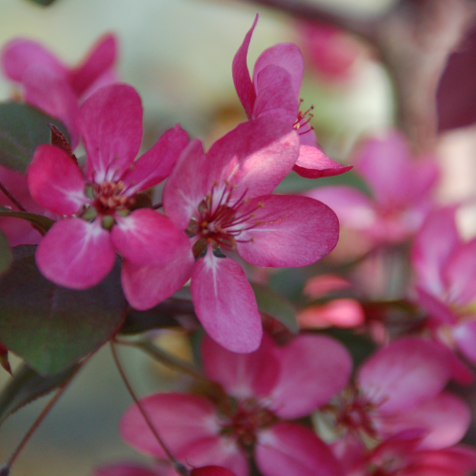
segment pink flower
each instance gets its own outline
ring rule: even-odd
[[[258,14],[252,26],[234,57],[232,71],[236,91],[248,117],[254,119],[264,116],[276,117],[287,123],[289,128],[296,130],[299,134],[301,146],[298,158],[293,168],[299,175],[309,178],[315,178],[342,174],[353,167],[344,166],[327,158],[317,146],[317,141],[309,122],[312,117],[310,113],[312,107],[303,113],[299,108],[302,102],[299,98],[304,69],[304,63],[301,51],[294,43],[281,43],[269,48],[262,53],[256,62],[252,81],[247,65],[247,53],[252,34],[258,20]]]
[[[151,149],[134,162],[140,147],[142,135],[142,109],[140,97],[132,87],[124,84],[102,87],[86,100],[78,113],[78,127],[83,139],[87,155],[86,178],[73,158],[60,148],[48,145],[39,146],[27,171],[28,186],[35,201],[46,209],[60,216],[69,216],[56,222],[39,244],[36,254],[36,262],[43,275],[57,284],[74,289],[84,289],[99,283],[112,268],[117,250],[127,262],[142,265],[149,263],[163,265],[189,249],[188,239],[182,231],[177,230],[169,219],[151,209],[141,208],[131,212],[137,192],[154,186],[168,176],[179,154],[188,142],[188,136],[178,125],[166,132]]]
[[[394,130],[384,138],[367,140],[359,151],[354,163],[356,172],[366,180],[373,194],[372,198],[356,189],[345,186],[334,186],[317,188],[306,194],[311,197],[322,201],[335,209],[342,226],[363,232],[373,244],[390,243],[398,243],[405,240],[418,230],[433,205],[431,193],[438,177],[438,167],[433,157],[427,157],[417,160],[412,157],[404,138]]]
[[[222,385],[228,396],[214,405],[202,397],[179,394],[157,394],[142,399],[142,404],[150,419],[176,457],[192,466],[215,464],[228,468],[238,476],[246,476],[249,470],[245,455],[252,451],[259,470],[265,476],[300,476],[304,475],[337,476],[342,474],[342,470],[326,445],[310,430],[301,425],[285,421],[306,416],[316,407],[324,404],[346,385],[352,367],[350,355],[342,345],[328,337],[305,335],[298,337],[285,346],[279,347],[265,334],[261,347],[255,353],[240,355],[225,350],[206,337],[202,344],[202,359],[206,376]],[[163,452],[144,421],[137,407],[133,406],[124,416],[120,428],[121,436],[138,450],[159,458],[164,458]]]
[[[77,140],[76,117],[78,109],[78,100],[83,100],[100,87],[117,81],[117,76],[115,70],[115,64],[117,57],[117,42],[115,36],[111,34],[107,34],[98,40],[84,60],[77,67],[70,67],[66,65],[40,44],[31,40],[20,38],[13,39],[5,45],[1,54],[1,61],[4,73],[9,79],[23,86],[23,97],[26,102],[59,119],[64,123],[71,135],[75,146]]]
[[[263,117],[242,124],[215,143],[205,155],[200,140],[194,140],[182,154],[166,184],[163,197],[165,211],[177,228],[186,231],[190,238],[196,260],[188,253],[166,268],[154,266],[141,267],[133,262],[124,265],[124,291],[131,305],[138,309],[150,308],[176,291],[191,277],[191,291],[196,313],[207,333],[215,340],[228,349],[237,352],[250,352],[258,349],[262,334],[261,321],[253,291],[240,265],[229,257],[236,257],[235,250],[242,259],[256,266],[271,267],[296,267],[313,263],[331,251],[338,240],[338,221],[332,210],[319,202],[306,197],[269,195],[295,164],[299,146],[297,134],[277,118]]]
[[[335,427],[343,433],[337,446],[344,447],[346,452],[357,443],[369,440],[381,442],[399,433],[406,431],[418,431],[420,440],[419,448],[435,450],[452,446],[464,436],[470,421],[470,413],[465,403],[458,398],[446,392],[442,392],[452,375],[452,367],[444,348],[434,342],[414,337],[409,337],[395,341],[377,352],[364,362],[357,372],[354,386],[347,388],[326,410],[333,416]]]
[[[418,302],[429,314],[429,325],[435,338],[449,347],[458,351],[472,363],[476,365],[476,311],[474,307],[476,302],[476,239],[464,243],[459,235],[456,225],[454,208],[448,208],[431,212],[415,239],[412,251],[412,264],[416,274],[415,288]]]

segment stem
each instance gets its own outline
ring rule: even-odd
[[[121,377],[127,389],[133,400],[143,417],[147,425],[162,448],[176,471],[183,476],[188,476],[188,471],[185,466],[176,459],[168,448],[157,430],[151,421],[148,415],[136,395],[129,382],[122,366],[119,360],[115,346],[115,341],[111,339],[111,349],[114,360]]]
[[[18,209],[20,211],[26,212],[26,210],[21,204],[8,190],[1,182],[0,184],[0,189],[4,194]]]

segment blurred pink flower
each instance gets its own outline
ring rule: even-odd
[[[126,261],[139,265],[147,263],[164,264],[189,250],[188,238],[168,218],[149,208],[140,208],[129,213],[135,202],[136,193],[157,184],[167,177],[181,152],[188,142],[188,136],[178,125],[166,132],[151,149],[134,162],[140,147],[142,136],[142,109],[140,97],[132,87],[124,84],[116,84],[99,89],[85,101],[78,114],[78,124],[87,154],[86,179],[73,158],[60,148],[49,145],[39,146],[26,173],[31,195],[38,204],[57,215],[70,217],[58,220],[41,241],[36,252],[36,261],[39,269],[47,278],[59,285],[75,289],[84,289],[99,283],[112,268],[117,250]]]
[[[285,421],[306,416],[318,406],[325,404],[346,385],[352,368],[351,356],[341,344],[328,337],[305,335],[298,337],[285,346],[279,347],[265,334],[261,346],[256,352],[244,355],[228,352],[206,336],[202,344],[202,359],[206,377],[220,383],[229,396],[215,405],[201,397],[174,393],[152,395],[142,400],[142,404],[150,419],[177,458],[191,465],[217,464],[231,470],[238,476],[247,476],[249,469],[245,454],[253,452],[258,468],[264,476],[300,476],[304,475],[339,476],[342,470],[326,445],[310,430],[298,424]],[[132,406],[123,417],[120,428],[121,436],[138,450],[159,458],[165,456],[136,406]]]
[[[53,54],[36,41],[20,38],[13,39],[5,45],[1,53],[1,63],[5,76],[11,80],[22,85],[23,91],[23,97],[26,102],[59,119],[64,123],[71,135],[74,146],[78,138],[76,124],[76,117],[78,110],[78,100],[82,101],[100,87],[117,81],[117,74],[115,70],[115,65],[117,58],[117,40],[113,34],[108,34],[101,37],[77,67],[69,67],[62,62]]]
[[[356,173],[362,176],[370,187],[373,196],[371,197],[356,189],[346,186],[332,186],[316,188],[305,195],[322,201],[335,210],[343,227],[360,231],[365,234],[372,243],[376,245],[384,243],[393,244],[406,240],[418,230],[434,204],[431,193],[440,173],[434,157],[413,158],[403,136],[395,131],[388,133],[384,139],[369,139],[361,147],[354,162]]]
[[[294,43],[280,43],[265,50],[256,61],[252,80],[247,65],[247,54],[252,34],[258,20],[258,14],[252,26],[234,57],[232,70],[235,87],[240,100],[249,119],[254,119],[264,116],[276,117],[285,122],[289,127],[297,131],[301,144],[299,156],[293,168],[298,174],[308,178],[315,178],[342,174],[353,167],[344,166],[327,158],[323,152],[317,147],[317,139],[309,122],[312,117],[311,108],[304,112],[300,110],[301,101],[299,96],[304,70],[304,63],[301,51]]]

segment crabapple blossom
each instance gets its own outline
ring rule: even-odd
[[[23,91],[23,97],[26,102],[61,120],[68,129],[75,146],[77,138],[76,116],[78,111],[78,101],[82,101],[100,87],[117,81],[117,74],[115,70],[115,65],[117,57],[117,40],[113,34],[108,34],[100,38],[83,60],[76,67],[70,67],[66,65],[53,54],[36,41],[22,38],[17,38],[10,41],[4,46],[1,55],[1,63],[5,76],[14,82],[21,84]]]
[[[265,116],[276,117],[287,123],[289,128],[296,130],[299,136],[301,145],[298,158],[293,168],[297,173],[305,177],[314,178],[341,174],[351,169],[351,166],[344,166],[327,158],[323,152],[317,147],[317,141],[309,122],[312,117],[310,113],[312,106],[305,112],[300,111],[300,106],[302,102],[299,98],[304,69],[304,63],[301,51],[294,43],[280,43],[265,50],[257,59],[251,79],[247,65],[247,55],[251,37],[258,20],[258,14],[252,26],[234,57],[232,70],[235,87],[240,100],[249,119],[254,119]]]
[[[250,352],[259,348],[262,332],[261,321],[253,291],[240,265],[233,258],[237,255],[254,266],[271,267],[297,267],[314,263],[332,250],[338,240],[338,221],[333,211],[318,201],[306,197],[270,195],[272,191],[291,170],[298,156],[299,144],[297,134],[282,121],[273,117],[262,117],[242,124],[216,142],[205,155],[200,140],[193,140],[182,154],[166,184],[163,196],[164,210],[176,227],[190,235],[195,260],[189,252],[165,267],[142,266],[127,262],[123,268],[123,282],[125,294],[132,306],[138,309],[150,308],[176,291],[191,277],[191,292],[196,313],[207,333],[220,344],[235,352]]]
[[[99,89],[85,101],[78,114],[78,124],[87,154],[87,165],[85,178],[74,158],[62,149],[51,145],[42,145],[37,148],[27,172],[28,186],[35,201],[46,209],[65,218],[59,219],[40,242],[36,254],[37,265],[43,275],[57,284],[74,289],[84,289],[99,283],[112,268],[117,250],[125,260],[141,266],[147,263],[164,264],[189,250],[188,239],[168,218],[149,208],[133,209],[138,192],[161,182],[170,172],[179,154],[188,142],[188,136],[178,125],[166,132],[150,150],[134,161],[139,150],[142,136],[142,109],[140,97],[132,87],[124,84],[114,84]]]
[[[316,406],[324,405],[347,384],[352,365],[350,356],[342,345],[329,337],[306,335],[299,336],[283,347],[277,346],[268,335],[264,335],[260,349],[250,354],[236,354],[226,350],[206,336],[202,343],[201,352],[205,376],[221,384],[226,394],[212,402],[202,397],[175,393],[150,395],[141,401],[144,410],[176,457],[192,466],[218,464],[232,471],[238,476],[247,476],[249,469],[245,454],[253,452],[256,463],[263,476],[342,475],[342,470],[326,445],[309,428],[285,420],[307,416]],[[123,417],[120,428],[121,436],[138,450],[159,458],[164,458],[164,453],[149,429],[137,407],[133,406]]]
[[[439,174],[438,167],[434,157],[424,157],[417,161],[412,156],[403,136],[395,131],[390,131],[384,138],[367,140],[362,146],[354,161],[355,172],[365,179],[373,194],[372,198],[354,188],[343,186],[334,186],[320,187],[305,194],[322,201],[332,207],[336,212],[343,226],[361,232],[375,245],[384,243],[391,244],[399,243],[411,236],[419,229],[434,203],[431,193]]]

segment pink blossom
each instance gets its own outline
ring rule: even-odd
[[[142,109],[140,97],[132,87],[123,83],[102,87],[85,101],[78,114],[78,127],[83,139],[87,155],[86,178],[73,158],[60,148],[49,145],[38,146],[27,172],[28,187],[35,201],[47,210],[64,217],[56,222],[39,244],[36,254],[36,262],[42,274],[59,285],[75,289],[84,289],[99,283],[112,268],[116,252],[120,253],[125,261],[138,265],[149,263],[164,265],[189,250],[188,240],[184,233],[178,230],[167,217],[147,208],[136,209],[129,213],[135,203],[135,194],[158,183],[168,176],[179,154],[188,142],[188,136],[178,125],[166,132],[151,149],[134,162],[140,147],[142,135]]]
[[[309,122],[312,117],[312,107],[303,113],[300,109],[302,101],[299,96],[304,70],[304,63],[301,51],[294,43],[281,43],[267,49],[258,58],[255,65],[252,80],[247,65],[247,54],[252,34],[258,20],[258,14],[252,26],[234,57],[232,70],[235,87],[240,100],[249,119],[254,119],[264,116],[276,117],[287,123],[289,128],[292,128],[298,132],[301,145],[298,158],[293,168],[299,175],[310,178],[338,175],[350,170],[352,167],[342,165],[329,159],[317,146],[317,141]]]
[[[244,454],[252,451],[257,465],[264,476],[341,475],[342,470],[326,445],[310,430],[300,425],[285,421],[306,416],[316,407],[324,404],[346,385],[351,369],[351,357],[342,345],[328,337],[305,335],[298,337],[283,347],[279,347],[265,334],[260,348],[255,352],[243,355],[227,351],[206,336],[202,344],[202,359],[206,377],[220,383],[228,395],[214,404],[202,397],[174,393],[151,395],[141,402],[150,419],[176,457],[192,466],[215,464],[228,468],[238,476],[246,476],[250,470]],[[145,423],[137,407],[133,406],[123,417],[120,428],[121,436],[138,450],[159,458],[164,458],[164,453]]]
[[[461,239],[456,225],[454,208],[447,208],[431,212],[415,239],[412,251],[412,264],[416,274],[415,288],[418,302],[429,314],[429,326],[435,338],[452,349],[456,350],[472,363],[476,365],[476,312],[475,308],[476,298],[476,239],[466,242]]]
[[[438,167],[433,157],[413,158],[403,136],[395,131],[388,133],[384,139],[370,139],[363,144],[354,161],[356,172],[365,179],[372,192],[372,198],[353,187],[342,186],[333,186],[317,188],[306,194],[324,202],[335,210],[343,226],[364,233],[373,244],[388,243],[392,244],[404,241],[418,230],[433,205],[431,192],[438,178]]]
[[[166,268],[128,264],[124,266],[124,291],[131,305],[138,309],[150,308],[176,291],[191,277],[191,291],[196,313],[207,333],[220,344],[235,352],[250,352],[258,349],[262,334],[261,321],[253,291],[240,265],[231,258],[236,256],[235,252],[244,260],[256,266],[271,267],[291,267],[304,266],[315,262],[333,249],[338,239],[338,222],[334,213],[327,206],[306,197],[269,195],[290,171],[296,160],[299,147],[297,135],[283,121],[270,117],[262,117],[242,124],[216,142],[205,155],[200,140],[194,140],[182,154],[165,186],[163,198],[165,212],[178,229],[185,230],[190,237],[196,262],[188,253]]]
[[[7,78],[22,85],[23,91],[23,97],[26,102],[61,120],[69,130],[75,146],[77,140],[76,117],[78,110],[78,101],[82,101],[100,87],[117,81],[115,66],[117,55],[117,41],[114,35],[108,33],[98,40],[84,59],[76,67],[70,67],[66,65],[53,54],[40,44],[32,40],[21,38],[13,39],[4,46],[1,55],[2,68]]]

